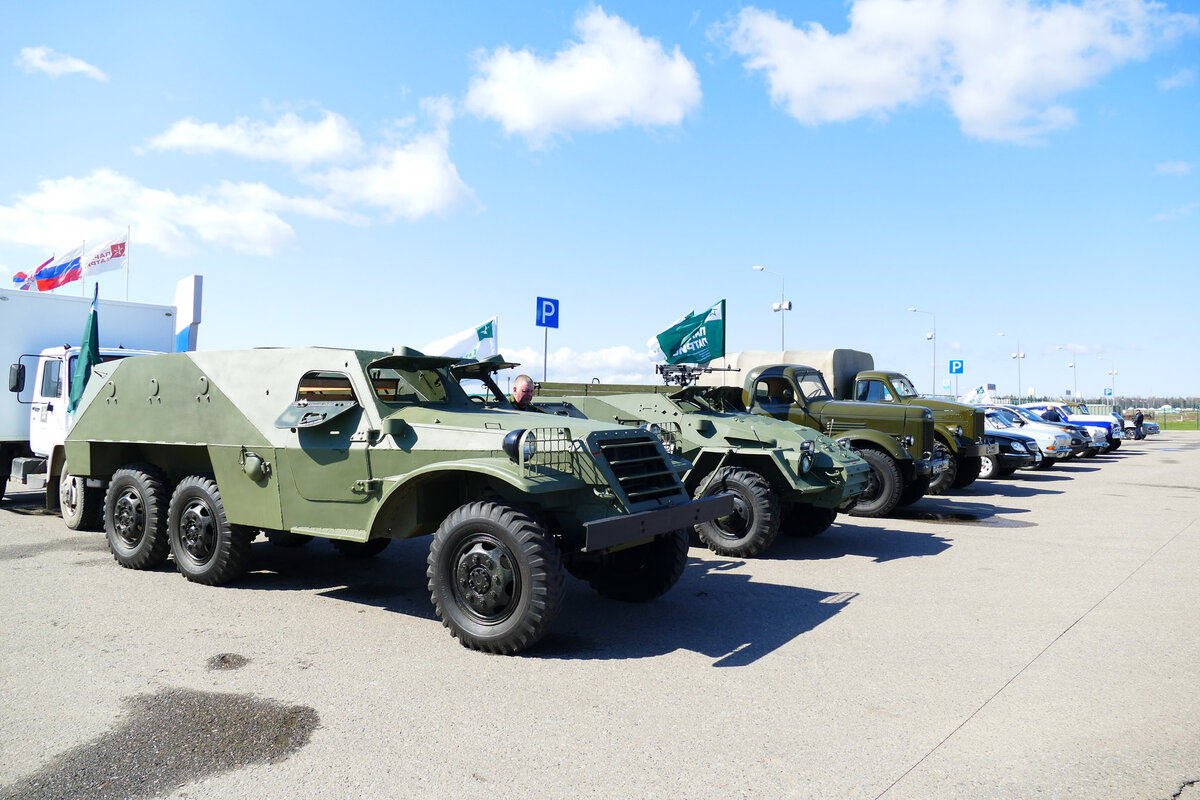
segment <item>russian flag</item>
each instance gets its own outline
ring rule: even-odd
[[[41,267],[34,273],[33,278],[36,283],[38,291],[46,291],[57,288],[72,281],[81,279],[83,272],[81,263],[82,255],[82,245],[55,260],[47,266]]]
[[[28,290],[35,285],[33,276],[40,270],[48,265],[53,261],[53,256],[34,269],[30,275],[24,272],[18,272],[13,275],[12,279],[19,290]]]

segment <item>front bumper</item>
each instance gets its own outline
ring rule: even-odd
[[[996,455],[1000,464],[1006,469],[1017,469],[1035,465],[1041,462],[1042,459],[1040,453],[1028,454],[1030,453],[1022,454],[1007,452]]]
[[[670,531],[686,528],[734,513],[734,495],[726,493],[685,502],[672,506],[597,520],[584,524],[585,534],[584,552],[594,552],[625,544],[647,539]]]
[[[972,443],[959,446],[958,457],[967,457],[993,456],[1000,454],[1000,445],[992,443]]]
[[[913,472],[916,477],[935,476],[948,468],[950,462],[950,458],[944,451],[940,451],[926,458],[918,459],[913,459]]]

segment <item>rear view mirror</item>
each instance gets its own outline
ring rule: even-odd
[[[20,392],[24,389],[25,381],[25,365],[18,363],[10,365],[9,378],[9,390],[12,392]]]

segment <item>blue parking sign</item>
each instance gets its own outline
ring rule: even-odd
[[[1105,388],[1104,393],[1105,397],[1112,397],[1113,393],[1113,392],[1112,388]]]
[[[558,328],[559,303],[556,299],[537,297],[536,325],[549,328]]]
[[[964,360],[949,360],[949,374],[955,375],[964,373]]]

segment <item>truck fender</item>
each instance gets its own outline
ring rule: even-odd
[[[855,448],[872,447],[885,452],[898,462],[902,463],[911,461],[912,456],[895,438],[882,432],[870,429],[863,429],[845,433],[835,437],[838,441],[847,440],[851,446]]]
[[[948,425],[935,422],[935,438],[937,442],[948,448],[953,455],[957,456],[959,452],[958,438],[953,434]]]
[[[504,495],[506,489],[512,489],[514,497],[540,493],[539,487],[521,479],[515,467],[510,471],[472,460],[438,462],[402,475],[382,477],[384,487],[380,502],[369,523],[370,537],[406,538],[433,532],[448,514],[463,503],[480,498],[482,491],[488,489]],[[582,480],[570,481],[566,487],[560,479],[548,491],[561,491],[565,488],[577,488],[585,485]],[[414,502],[419,496],[422,502]]]

